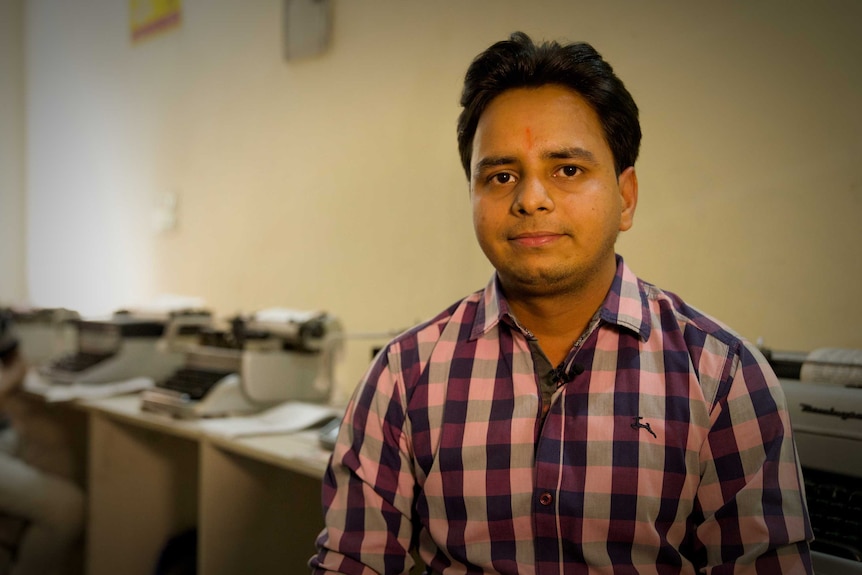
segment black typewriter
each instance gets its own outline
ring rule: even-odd
[[[54,361],[52,365],[53,369],[66,372],[75,373],[79,373],[97,365],[112,356],[112,353],[97,353],[77,352],[75,354],[64,356]]]
[[[862,351],[831,348],[822,348],[809,353],[766,351],[766,356],[780,380],[785,395],[804,480],[807,504],[815,539],[811,546],[815,572],[819,575],[862,575],[862,381],[858,376],[862,367]]]
[[[201,329],[197,335],[197,343],[186,350],[184,364],[167,377],[156,382],[155,387],[144,391],[141,396],[141,408],[146,411],[161,413],[182,419],[194,419],[204,417],[215,417],[252,412],[261,408],[245,398],[240,385],[240,367],[243,342],[234,336],[235,329],[223,330],[212,327]]]
[[[804,467],[805,488],[812,527],[816,538],[812,545],[812,550],[862,563],[862,482],[857,478]]]
[[[174,369],[178,358],[160,352],[157,345],[165,330],[166,324],[165,320],[144,319],[120,312],[105,320],[74,320],[77,330],[77,349],[72,353],[57,358],[41,367],[39,371],[52,383],[94,383],[115,382],[137,376],[157,376]]]
[[[191,400],[200,400],[217,384],[222,380],[235,372],[228,370],[217,370],[209,369],[184,367],[179,369],[169,377],[158,384],[159,387],[177,392],[183,394]]]

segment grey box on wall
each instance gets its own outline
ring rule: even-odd
[[[332,0],[283,0],[283,29],[284,55],[287,60],[293,60],[315,56],[326,51],[331,41],[332,25]]]

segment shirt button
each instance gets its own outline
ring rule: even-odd
[[[539,500],[540,504],[544,506],[546,506],[550,505],[553,501],[553,495],[549,492],[545,492],[540,495]]]

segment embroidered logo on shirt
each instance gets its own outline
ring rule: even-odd
[[[638,429],[645,429],[649,433],[655,438],[658,438],[651,428],[649,423],[641,423],[642,418],[644,417],[639,416],[633,417],[633,421],[630,428],[637,430]]]

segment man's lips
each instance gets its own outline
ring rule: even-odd
[[[548,231],[539,231],[535,232],[525,232],[511,236],[509,240],[522,247],[540,247],[552,243],[561,238],[564,234]]]

